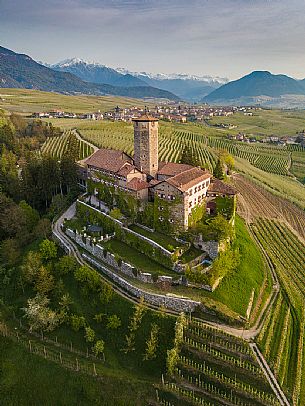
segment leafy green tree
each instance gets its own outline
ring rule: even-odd
[[[167,351],[167,360],[166,358],[167,371],[170,376],[174,375],[176,367],[178,363],[179,359],[179,353],[176,347],[173,348]]]
[[[98,355],[103,353],[104,351],[105,346],[105,342],[102,340],[97,340],[95,344],[92,348],[92,350],[95,356],[98,357]]]
[[[107,283],[103,283],[101,290],[99,294],[99,298],[102,304],[106,304],[110,302],[112,300],[113,296],[113,289],[111,285]]]
[[[54,278],[53,276],[47,268],[43,266],[41,266],[38,272],[35,282],[34,287],[36,291],[42,295],[45,295],[51,291],[54,287]]]
[[[30,251],[27,255],[21,267],[22,273],[24,278],[26,282],[30,283],[34,283],[36,279],[38,276],[39,271],[42,266],[42,261],[40,253],[32,251]]]
[[[59,318],[57,313],[48,307],[49,303],[49,299],[43,295],[37,294],[34,298],[28,299],[26,308],[22,308],[25,314],[25,318],[29,321],[30,331],[36,330],[51,331],[55,329],[59,322]]]
[[[52,240],[45,239],[40,243],[39,247],[42,258],[48,261],[49,260],[55,259],[57,256],[57,248],[55,242],[51,241]]]
[[[82,328],[86,326],[86,321],[84,317],[85,316],[81,316],[74,314],[70,316],[70,324],[72,328],[75,331],[79,331],[81,327]]]
[[[214,168],[213,172],[213,176],[216,178],[220,179],[220,180],[224,179],[224,176],[223,167],[222,163],[220,159],[218,159]]]
[[[108,317],[107,325],[107,329],[118,329],[121,325],[121,319],[115,314]]]
[[[109,213],[109,215],[115,219],[120,220],[123,216],[123,214],[121,212],[119,208],[113,208]]]
[[[124,350],[122,350],[126,353],[135,350],[135,333],[138,329],[140,325],[145,312],[146,312],[146,308],[144,304],[144,299],[145,298],[141,297],[139,303],[134,306],[135,310],[129,322],[128,331],[129,329],[129,334],[125,336],[126,340],[126,346]]]
[[[78,264],[75,258],[71,256],[67,255],[62,257],[61,257],[56,265],[56,268],[59,274],[61,275],[65,275],[69,273],[74,273],[78,266]]]
[[[2,262],[8,265],[8,266],[12,266],[17,264],[20,258],[21,254],[20,246],[18,242],[15,238],[11,238],[4,240],[1,244],[1,248],[0,250]]]
[[[39,213],[23,200],[19,204],[19,206],[22,210],[25,221],[25,228],[26,226],[28,232],[32,232],[36,225],[37,225],[40,218]]]
[[[200,166],[200,160],[196,149],[191,149],[189,145],[185,145],[181,155],[180,162],[180,163],[195,166]]]
[[[144,355],[143,360],[151,360],[155,358],[156,358],[157,354],[158,341],[159,327],[154,322],[151,329],[150,336],[146,343],[146,351]]]
[[[50,220],[46,218],[43,218],[39,220],[34,230],[34,233],[37,238],[43,238],[47,239],[50,236],[51,232],[51,224]]]
[[[65,311],[68,312],[70,309],[70,307],[73,303],[73,301],[69,293],[64,293],[59,302],[59,306]]]
[[[95,331],[89,326],[87,327],[85,327],[85,338],[87,342],[93,342],[95,339]]]

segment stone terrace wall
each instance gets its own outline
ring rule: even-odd
[[[153,240],[150,239],[124,226],[122,222],[101,211],[97,208],[83,201],[79,200],[76,201],[86,206],[91,209],[96,211],[100,214],[110,219],[116,223],[125,231],[136,236],[141,239],[148,242],[154,247],[158,248],[159,249],[163,252],[163,254],[169,257],[171,257],[173,253],[164,248],[164,247]]]
[[[80,246],[97,258],[101,260],[127,276],[133,278],[135,278],[145,283],[154,283],[153,276],[149,273],[144,273],[135,269],[132,265],[124,261],[119,265],[113,254],[109,252],[105,252],[103,247],[98,244],[95,244],[92,242],[90,237],[84,237],[76,231],[76,232],[70,229],[66,229],[66,234]],[[158,276],[156,283],[163,281],[162,276]],[[172,285],[173,278],[169,276],[167,279]]]
[[[182,298],[174,297],[167,295],[161,295],[148,292],[134,286],[110,270],[106,268],[100,263],[85,253],[81,254],[86,260],[99,269],[105,274],[109,277],[126,291],[132,295],[139,298],[143,297],[146,302],[153,305],[158,307],[162,305],[169,309],[179,312],[191,312],[195,310],[202,303],[191,300]]]

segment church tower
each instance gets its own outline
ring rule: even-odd
[[[135,165],[138,169],[142,171],[148,175],[155,177],[158,170],[158,119],[157,119],[149,115],[145,109],[145,114],[138,118],[133,119],[134,125],[134,157]]]

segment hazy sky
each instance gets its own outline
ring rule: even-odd
[[[203,75],[223,76],[234,79],[255,70],[269,70],[274,73],[284,73],[297,78],[305,78],[305,0],[299,0],[50,0],[0,0],[0,45],[31,56],[35,59],[53,63],[74,56],[99,62],[112,67],[126,67],[131,70],[153,72],[179,72]]]

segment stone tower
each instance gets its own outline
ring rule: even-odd
[[[154,178],[158,170],[158,119],[148,115],[146,111],[145,114],[138,118],[133,119],[134,125],[134,156],[135,166],[140,170]]]

